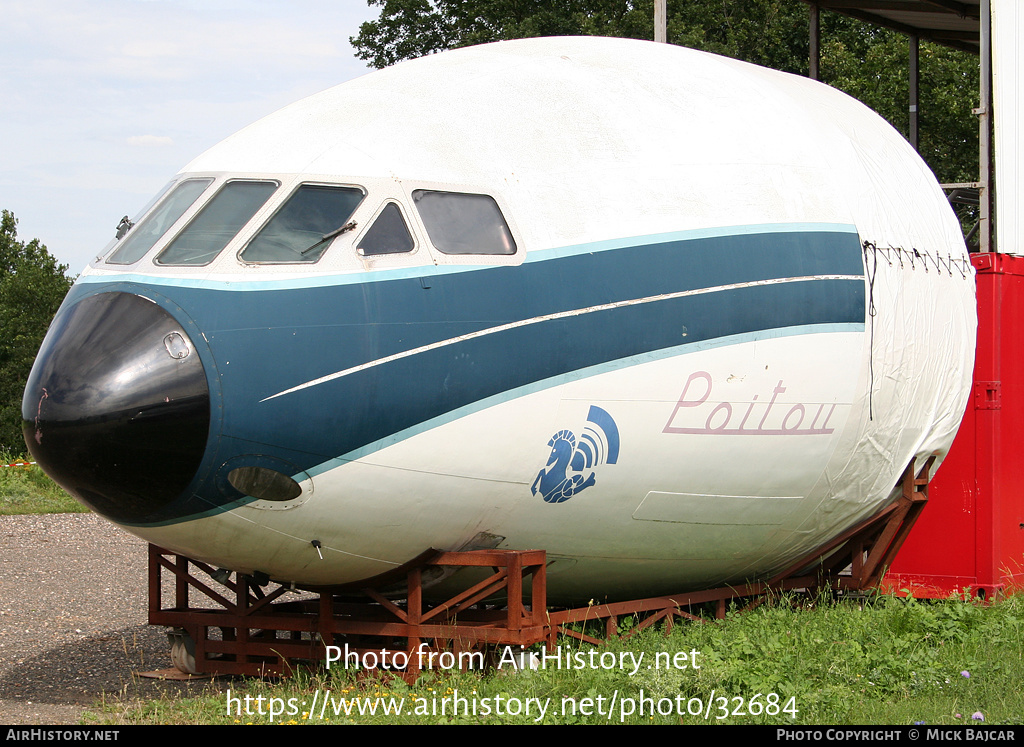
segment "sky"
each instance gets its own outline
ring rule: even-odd
[[[122,215],[135,216],[180,169],[205,150],[250,123],[294,101],[371,71],[348,43],[363,22],[377,18],[380,9],[368,7],[366,0],[0,0],[0,207],[16,214],[19,240],[39,239],[76,276],[109,242]]]

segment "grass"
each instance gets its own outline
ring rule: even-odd
[[[519,671],[507,665],[499,671],[431,671],[413,686],[338,668],[298,673],[287,681],[219,680],[202,697],[107,702],[92,716],[97,723],[122,724],[512,723],[747,724],[814,725],[880,724],[981,725],[1024,723],[1024,698],[1018,684],[1024,680],[1024,598],[1013,597],[985,606],[969,600],[924,601],[887,595],[859,600],[821,600],[797,606],[787,597],[718,622],[677,624],[668,635],[653,629],[594,648],[567,638],[560,640],[563,663],[571,652],[583,666]],[[688,667],[663,666],[675,656]],[[619,631],[629,633],[629,620]]]
[[[38,466],[29,463],[25,457],[15,457],[8,453],[0,451],[0,469],[0,515],[34,514],[78,512],[88,512],[87,508],[72,498],[46,475]]]

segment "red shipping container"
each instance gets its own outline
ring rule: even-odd
[[[1024,257],[994,253],[972,255],[972,262],[977,271],[978,337],[972,396],[949,454],[930,483],[928,503],[888,572],[882,587],[898,591],[906,589],[919,597],[945,597],[958,592],[986,598],[1024,586],[1024,463],[1020,451],[1024,436]]]

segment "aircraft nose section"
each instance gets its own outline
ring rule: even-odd
[[[210,426],[210,396],[203,364],[184,328],[168,312],[149,299],[126,292],[107,292],[88,297],[57,315],[41,347],[27,385],[22,408],[24,437],[31,453],[42,468],[76,498],[112,520],[133,523],[146,522],[179,497],[195,476],[204,455]]]

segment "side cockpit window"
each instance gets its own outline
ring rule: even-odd
[[[278,187],[278,183],[269,181],[237,181],[228,181],[220,190],[158,256],[156,261],[162,265],[185,266],[201,266],[210,263],[264,204]]]
[[[516,251],[516,245],[509,228],[495,200],[487,195],[424,190],[415,190],[412,196],[431,242],[442,253],[454,255],[513,255]]]
[[[357,249],[363,256],[377,256],[412,252],[415,246],[414,240],[409,230],[398,203],[388,202],[359,242]]]
[[[180,182],[150,214],[124,238],[116,250],[106,261],[111,264],[132,264],[139,260],[154,246],[157,241],[195,202],[212,182],[212,177],[202,179],[188,179]]]
[[[300,186],[242,251],[240,256],[243,261],[255,263],[287,263],[316,262],[326,250],[335,237],[356,227],[349,219],[363,199],[364,193],[360,188],[305,184]]]

